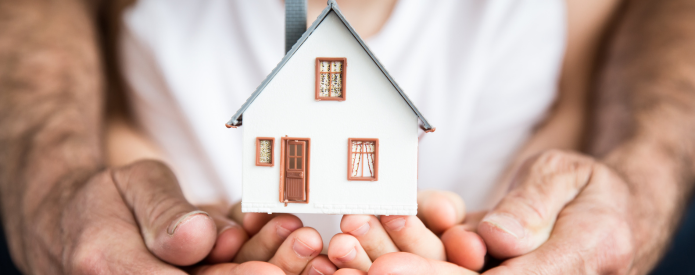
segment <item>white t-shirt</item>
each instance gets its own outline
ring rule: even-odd
[[[558,78],[566,40],[565,4],[560,0],[400,0],[380,32],[365,42],[431,124],[437,128],[435,133],[421,135],[419,150],[419,189],[441,189],[454,191],[463,197],[469,210],[480,210],[497,203],[490,199],[500,174],[546,112],[557,94]],[[241,133],[239,129],[225,129],[224,124],[284,56],[284,5],[282,0],[140,0],[125,15],[120,47],[124,74],[130,89],[130,98],[136,117],[155,142],[160,145],[178,177],[185,195],[192,203],[208,203],[223,200],[234,203],[241,198]],[[324,216],[310,218],[328,224]]]

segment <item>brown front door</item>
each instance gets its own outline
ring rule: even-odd
[[[307,200],[306,176],[307,142],[303,140],[288,140],[286,148],[285,173],[285,186],[286,202],[302,202]]]

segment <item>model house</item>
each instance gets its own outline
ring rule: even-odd
[[[352,28],[333,1],[329,1],[328,5],[309,28],[298,39],[277,66],[229,121],[227,127],[243,129],[243,179],[242,212],[257,212],[414,215],[417,211],[418,130],[435,131]]]

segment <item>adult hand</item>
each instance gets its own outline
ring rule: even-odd
[[[201,266],[188,270],[198,274],[208,274],[224,271],[240,274],[299,274],[310,261],[315,259],[321,249],[321,238],[313,229],[301,228],[301,222],[294,216],[278,216],[263,226],[257,236],[266,236],[266,242],[256,242],[257,246],[244,245],[243,230],[221,230],[219,236],[215,224],[231,224],[228,220],[199,210],[186,201],[173,174],[164,164],[153,161],[141,161],[125,167],[99,173],[84,183],[71,190],[58,186],[62,192],[44,201],[32,215],[27,215],[34,227],[26,229],[20,236],[24,244],[22,249],[13,249],[12,253],[23,253],[26,260],[25,270],[34,273],[98,274],[109,273],[158,273],[185,274],[178,266],[192,265],[208,257],[215,261],[214,257],[224,253],[210,254],[215,244],[233,243],[230,247],[239,246],[237,258],[247,258],[272,261],[271,263],[255,262]],[[303,251],[296,248],[298,243],[303,244]]]
[[[510,192],[483,220],[478,227],[478,232],[484,239],[490,254],[498,258],[515,257],[490,270],[485,274],[625,274],[631,267],[635,254],[635,239],[630,211],[631,193],[625,181],[613,170],[589,157],[573,153],[558,151],[548,151],[529,160],[518,172]]]
[[[478,233],[484,240],[490,255],[509,260],[483,274],[624,274],[629,270],[635,255],[630,215],[628,209],[630,194],[625,182],[608,167],[588,157],[577,154],[558,151],[548,151],[529,160],[520,169],[508,194],[478,225]],[[424,258],[412,254],[392,253],[377,259],[369,270],[370,274],[419,274],[436,272],[436,274],[469,274],[467,270],[457,267],[445,269]]]
[[[456,263],[468,268],[476,270],[482,268],[486,248],[481,238],[474,233],[459,228],[448,233],[455,225],[463,221],[465,217],[465,205],[459,196],[450,192],[434,191],[424,191],[418,193],[418,216],[382,216],[378,218],[371,215],[345,215],[341,222],[341,230],[345,233],[334,236],[329,245],[328,256],[334,264],[342,268],[338,274],[363,274],[368,271],[377,274],[395,272],[402,268],[417,267],[408,272],[420,273],[457,271],[472,274],[476,273],[447,262],[447,254],[455,252],[460,255],[448,255],[451,259],[462,260]],[[460,244],[455,250],[446,249],[443,240]],[[447,229],[442,240],[436,235]]]

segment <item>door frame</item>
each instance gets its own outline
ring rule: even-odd
[[[289,201],[286,203],[293,203],[308,204],[310,197],[310,174],[311,138],[306,138],[290,137],[284,136],[286,137],[281,137],[281,148],[280,169],[279,200],[281,203],[285,203],[284,199],[285,189],[285,161],[286,155],[287,141],[292,140],[302,141],[306,141],[306,161],[305,166],[306,172],[305,176],[306,192],[306,201]]]

